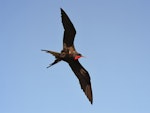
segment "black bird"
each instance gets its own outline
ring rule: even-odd
[[[79,82],[85,94],[91,103],[92,105],[93,101],[92,90],[91,85],[90,78],[89,74],[85,69],[79,62],[78,59],[83,56],[75,50],[74,44],[73,44],[76,32],[76,31],[72,23],[67,15],[64,11],[65,10],[61,9],[61,14],[62,22],[64,29],[63,46],[63,51],[62,49],[61,53],[56,52],[48,50],[41,50],[51,54],[56,58],[54,62],[47,67],[47,68],[61,61],[62,60],[68,63],[72,70],[75,74],[79,80]]]

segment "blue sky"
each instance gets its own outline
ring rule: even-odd
[[[1,0],[0,3],[0,64],[1,68],[0,73],[0,112],[3,113],[82,113],[80,112],[89,113],[150,113],[150,33],[150,1],[146,0],[91,0],[87,1],[75,0],[27,0]],[[90,74],[92,84],[94,101],[92,106],[81,89],[78,81],[74,74],[66,63],[62,62],[48,69],[46,68],[54,59],[54,57],[41,51],[41,49],[48,49],[60,52],[62,48],[63,28],[61,21],[60,8],[63,8],[70,18],[78,32],[75,39],[75,46],[78,52],[82,53],[87,58],[81,58],[80,61]]]

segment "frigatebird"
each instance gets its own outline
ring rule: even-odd
[[[63,45],[63,50],[59,53],[60,52],[56,52],[48,50],[41,50],[51,54],[56,58],[54,62],[50,64],[47,68],[48,68],[53,65],[61,61],[64,61],[68,63],[72,70],[79,80],[79,82],[81,86],[82,89],[87,97],[91,103],[92,105],[93,101],[92,90],[90,79],[89,73],[86,70],[79,62],[78,59],[84,56],[82,56],[82,55],[75,50],[74,44],[74,40],[76,32],[75,28],[72,23],[68,16],[62,8],[59,10],[61,10],[61,14],[62,22],[64,28]]]

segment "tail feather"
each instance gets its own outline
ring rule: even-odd
[[[60,53],[48,50],[42,50],[40,51],[44,51],[51,54],[57,58],[59,58],[60,54]]]
[[[52,66],[62,60],[58,59],[57,59],[46,68],[48,68]]]
[[[48,68],[62,60],[60,58],[60,53],[48,50],[42,50],[40,51],[44,51],[53,55],[54,57],[55,55],[55,59],[56,58],[54,62],[50,64],[47,68]]]

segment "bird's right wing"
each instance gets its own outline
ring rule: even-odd
[[[79,62],[78,60],[73,60],[75,61],[69,62],[69,64],[70,66],[73,71],[79,80],[81,87],[83,90],[85,94],[91,103],[91,105],[93,101],[92,90],[91,85],[90,78],[89,74]]]
[[[68,16],[64,11],[62,8],[61,10],[62,24],[63,24],[64,30],[63,44],[63,48],[66,49],[68,48],[69,49],[75,50],[74,45],[73,45],[76,32],[76,31],[71,21]]]

